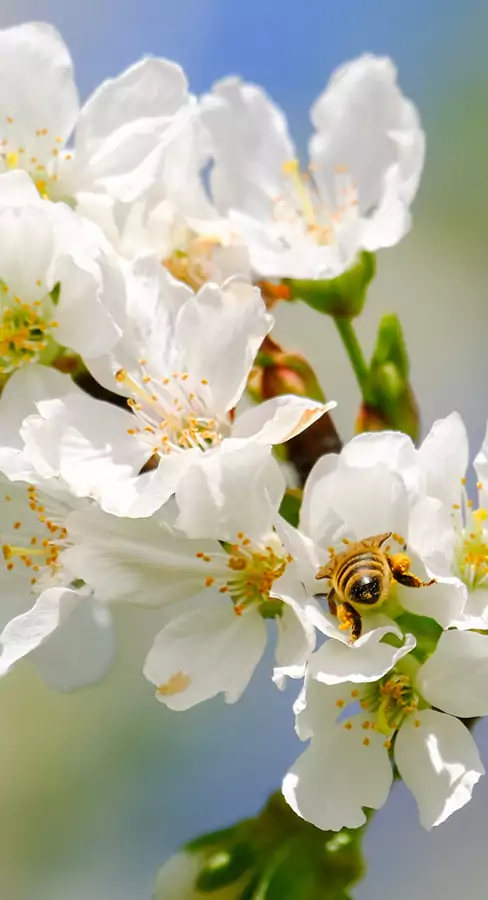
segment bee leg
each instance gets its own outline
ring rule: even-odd
[[[344,630],[351,629],[351,643],[353,643],[361,636],[362,624],[361,616],[348,601],[337,604],[337,615],[341,624],[339,625],[340,630]]]
[[[327,597],[329,610],[330,614],[334,616],[338,616],[338,612],[336,598],[336,592],[332,589]]]
[[[399,553],[392,556],[387,556],[388,563],[394,579],[399,583],[406,586],[419,588],[429,586],[437,582],[435,578],[427,582],[423,582],[420,578],[409,571],[411,562],[407,554],[403,553]]]

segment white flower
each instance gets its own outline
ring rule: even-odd
[[[469,499],[465,488],[469,451],[466,430],[461,418],[456,412],[446,418],[436,421],[419,451],[419,460],[427,492],[441,501],[449,511],[449,516],[443,517],[443,529],[429,532],[429,523],[424,523],[424,546],[430,545],[430,554],[439,556],[440,546],[444,549],[446,563],[452,574],[458,577],[465,586],[466,600],[463,608],[450,624],[462,629],[486,629],[488,625],[488,492],[486,488],[488,433],[474,464],[478,479],[477,486],[478,499],[476,503]]]
[[[295,705],[298,733],[302,740],[311,739],[310,746],[298,759],[284,779],[283,792],[287,801],[298,814],[322,829],[338,830],[344,827],[360,827],[366,820],[362,807],[379,809],[386,801],[393,778],[390,757],[394,757],[399,773],[414,795],[418,805],[421,823],[428,830],[441,823],[470,800],[473,788],[484,771],[475,743],[467,728],[456,718],[430,708],[431,703],[437,704],[427,688],[426,680],[414,668],[403,670],[402,664],[378,681],[363,686],[348,682],[333,686],[321,685],[315,678],[315,660],[312,656],[305,686]]]
[[[208,160],[207,138],[198,109],[193,112],[165,149],[164,166],[159,177],[152,182],[140,199],[132,203],[113,203],[103,194],[85,194],[79,200],[77,210],[100,225],[118,253],[130,260],[142,255],[154,254],[173,275],[196,290],[208,281],[221,284],[229,277],[237,275],[249,278],[249,263],[245,246],[237,240],[228,222],[220,217],[207,196],[201,173]]]
[[[66,197],[82,199],[85,194],[104,194],[113,200],[132,202],[159,176],[164,163],[165,149],[192,113],[194,101],[188,94],[186,78],[178,65],[162,59],[145,58],[114,79],[108,79],[94,92],[80,111],[69,52],[55,29],[47,23],[28,23],[0,31],[0,123],[1,157],[5,169],[23,168],[31,175],[41,194],[57,199]],[[74,149],[63,149],[75,128]]]
[[[96,360],[85,360],[95,377],[105,386],[126,396],[133,413],[121,411],[88,397],[70,398],[55,408],[39,405],[41,420],[33,420],[30,435],[27,422],[24,434],[40,457],[58,457],[53,469],[67,481],[76,495],[94,496],[106,511],[121,515],[148,516],[171,496],[189,467],[199,464],[206,453],[220,452],[229,440],[267,444],[280,443],[299,433],[335,404],[323,405],[303,397],[279,397],[241,414],[233,421],[233,410],[242,395],[256,353],[271,324],[258,290],[239,280],[228,281],[222,289],[208,283],[197,293],[172,279],[153,257],[135,261],[128,279],[125,318],[119,321],[124,335],[112,353]],[[152,458],[158,465],[141,477],[138,472]]]
[[[403,609],[415,614],[436,619],[444,628],[453,624],[461,614],[466,601],[467,590],[451,566],[454,540],[450,510],[441,499],[428,495],[427,462],[433,449],[432,435],[428,437],[420,451],[416,451],[410,438],[400,433],[385,432],[359,435],[347,444],[339,456],[327,456],[318,461],[311,473],[305,487],[299,529],[321,549],[323,563],[329,548],[336,551],[346,549],[341,541],[360,541],[371,536],[392,533],[384,545],[390,554],[401,552],[405,544],[412,572],[425,582],[435,579],[437,583],[419,589],[393,582],[383,612],[395,616]],[[328,590],[328,581],[316,581],[315,593]],[[435,452],[439,470],[445,465],[439,456],[442,451],[438,447]],[[364,615],[365,624],[369,614]]]
[[[333,278],[352,266],[359,249],[373,250],[396,244],[410,228],[409,208],[418,187],[424,156],[424,138],[415,106],[404,97],[396,83],[396,71],[390,59],[364,55],[335,71],[325,92],[316,100],[311,113],[315,131],[310,143],[310,173],[301,174],[284,115],[260,88],[231,77],[220,82],[202,102],[205,123],[213,139],[212,151],[215,163],[210,177],[216,207],[247,242],[252,267],[261,277]]]
[[[102,602],[128,601],[138,605],[167,607],[176,604],[169,621],[156,638],[146,660],[144,674],[155,685],[157,698],[174,710],[184,710],[223,691],[228,703],[239,699],[263,653],[267,639],[266,619],[275,619],[278,635],[276,659],[284,674],[301,673],[314,647],[314,631],[305,614],[306,596],[302,582],[311,576],[289,556],[273,527],[284,488],[283,477],[268,448],[256,442],[236,450],[230,444],[219,454],[205,455],[200,466],[192,467],[181,481],[175,494],[181,512],[175,521],[175,506],[171,503],[150,519],[135,521],[91,510],[75,512],[67,522],[71,543],[62,560],[85,580]],[[183,611],[177,603],[186,600]]]
[[[54,341],[84,355],[94,356],[107,352],[118,339],[121,333],[110,312],[111,307],[119,303],[124,284],[116,263],[112,260],[109,246],[96,226],[82,219],[66,206],[41,200],[33,184],[25,173],[14,172],[0,175],[0,373],[8,373],[22,365],[53,354]]]
[[[67,517],[77,503],[58,479],[45,480],[27,458],[17,431],[19,421],[34,408],[34,399],[61,391],[66,380],[59,373],[47,369],[43,380],[37,379],[35,368],[27,368],[14,374],[4,389],[0,403],[1,431],[0,469],[18,480],[14,484],[0,474],[0,527],[2,558],[0,585],[0,675],[5,675],[17,661],[32,653],[47,683],[64,690],[99,680],[105,673],[114,652],[110,613],[99,605],[74,572],[62,564],[61,557],[70,540],[66,525]]]

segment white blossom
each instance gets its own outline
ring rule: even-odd
[[[188,93],[185,75],[179,66],[165,59],[144,58],[114,79],[108,79],[98,87],[80,110],[69,52],[57,31],[50,24],[32,22],[0,31],[0,119],[1,161],[5,169],[22,168],[30,174],[40,193],[55,199],[68,198],[83,202],[91,202],[87,195],[98,195],[99,203],[133,202],[159,177],[164,164],[166,149],[193,113],[195,100]],[[67,144],[75,129],[73,147]]]
[[[110,311],[121,301],[124,283],[110,248],[102,234],[93,224],[80,218],[67,206],[40,199],[35,187],[24,172],[13,172],[0,175],[0,373],[9,373],[24,364],[52,355],[57,344],[69,347],[82,355],[95,356],[108,351],[122,334]]]
[[[61,391],[65,380],[59,373],[48,369],[40,381],[34,368],[19,370],[6,385],[0,402],[1,432],[0,469],[16,479],[15,484],[0,474],[0,524],[2,559],[0,590],[2,615],[0,621],[0,675],[5,675],[18,660],[32,653],[47,684],[66,690],[98,680],[105,674],[114,651],[110,612],[98,604],[91,592],[75,573],[60,561],[70,539],[66,524],[68,516],[78,504],[60,479],[46,479],[38,472],[24,453],[18,431],[18,423],[34,406],[34,399]]]
[[[85,396],[63,400],[54,408],[40,404],[38,417],[25,424],[26,439],[39,457],[56,458],[53,470],[67,481],[76,496],[94,496],[106,511],[121,515],[148,516],[174,493],[183,475],[206,455],[222,451],[228,442],[273,444],[284,442],[301,431],[336,404],[322,404],[306,398],[290,396],[276,398],[235,416],[233,411],[242,394],[257,351],[272,323],[257,289],[239,280],[228,281],[222,288],[207,283],[196,295],[189,288],[173,279],[152,256],[135,261],[128,275],[126,307],[119,322],[123,336],[112,352],[95,360],[84,360],[102,385],[125,396],[132,412],[123,411]],[[158,465],[141,476],[141,470],[150,459]]]
[[[356,542],[377,534],[392,533],[385,546],[390,554],[401,552],[405,546],[414,573],[425,582],[435,579],[436,583],[420,588],[405,586],[392,580],[389,595],[381,611],[394,617],[403,610],[435,619],[444,627],[453,624],[461,614],[467,598],[467,589],[451,566],[454,540],[450,511],[442,500],[427,493],[426,460],[430,453],[431,439],[427,438],[419,452],[408,436],[394,432],[360,434],[347,444],[339,456],[331,455],[321,458],[312,471],[305,487],[300,519],[300,530],[318,547],[317,553],[324,563],[330,550],[345,549],[343,542]],[[327,581],[316,581],[315,593],[328,590]],[[365,623],[370,614],[365,614]]]
[[[312,739],[310,745],[292,767],[283,782],[284,797],[298,814],[322,829],[338,830],[344,827],[360,827],[366,820],[363,807],[379,809],[386,801],[393,778],[391,758],[395,761],[401,776],[414,795],[418,805],[421,824],[428,830],[441,823],[470,800],[473,788],[484,771],[475,743],[468,730],[458,719],[429,707],[436,702],[419,671],[412,666],[403,668],[401,664],[374,683],[358,685],[350,681],[334,686],[321,684],[316,679],[316,655],[310,661],[306,685],[296,703],[297,731],[302,740]],[[459,714],[467,715],[468,705]]]
[[[213,195],[218,211],[227,216],[235,231],[243,236],[249,250],[251,266],[262,277],[333,278],[352,266],[360,249],[372,251],[396,244],[410,228],[409,207],[415,195],[423,166],[424,138],[414,104],[404,97],[396,83],[396,70],[390,59],[365,55],[339,68],[332,76],[328,86],[312,107],[311,116],[315,130],[310,142],[310,172],[302,174],[284,115],[260,87],[233,77],[222,80],[202,102],[204,119],[212,139],[213,168],[210,176]]]
[[[278,635],[276,659],[283,675],[302,672],[315,644],[314,630],[305,613],[307,597],[302,584],[311,575],[288,554],[273,527],[284,488],[283,477],[268,448],[255,442],[237,450],[230,445],[217,455],[205,455],[201,465],[188,470],[175,492],[178,505],[170,503],[150,518],[138,521],[112,516],[94,509],[74,512],[67,522],[71,544],[63,556],[64,562],[84,579],[103,603],[130,602],[141,606],[170,608],[170,620],[156,637],[145,663],[144,674],[156,687],[156,697],[172,709],[184,710],[223,691],[227,702],[235,702],[240,697],[263,653],[267,639],[266,619],[275,619]]]

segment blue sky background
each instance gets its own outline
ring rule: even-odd
[[[158,0],[89,0],[82,3],[5,0],[0,5],[0,28],[31,19],[50,21],[60,29],[73,54],[81,96],[85,98],[103,78],[114,75],[146,53],[170,57],[186,67],[192,91],[201,92],[225,74],[237,73],[262,84],[286,111],[299,146],[304,149],[308,132],[308,109],[336,65],[366,50],[391,55],[399,67],[401,86],[419,105],[429,141],[426,169],[415,211],[415,228],[399,247],[379,254],[379,272],[359,328],[366,350],[372,347],[379,316],[392,308],[402,317],[411,355],[413,381],[419,397],[425,426],[457,407],[464,416],[476,450],[484,432],[487,415],[487,252],[488,64],[485,45],[488,7],[484,0],[399,0],[334,0]],[[230,708],[218,700],[186,714],[172,714],[158,706],[137,668],[149,636],[134,633],[129,611],[120,626],[121,650],[114,672],[102,687],[66,698],[46,691],[27,664],[0,685],[0,807],[0,897],[22,900],[148,900],[157,867],[173,849],[202,829],[213,829],[256,811],[300,750],[292,732],[291,695],[279,695],[267,679],[267,660],[242,701]],[[388,805],[375,819],[368,837],[369,875],[354,894],[357,900],[457,899],[462,891],[473,900],[485,900],[487,879],[488,783],[477,789],[474,802],[428,838],[417,823],[414,803],[402,786],[396,786]],[[344,436],[351,435],[358,398],[356,387],[330,325],[296,306],[279,311],[278,336],[309,354],[329,395],[340,401],[336,419]],[[488,764],[488,729],[483,723],[477,728],[483,756]]]

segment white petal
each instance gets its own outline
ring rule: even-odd
[[[365,433],[356,436],[344,446],[340,456],[341,465],[346,465],[352,467],[369,468],[380,463],[394,471],[405,474],[416,464],[416,452],[411,438],[402,433],[385,431],[377,433],[373,432]]]
[[[273,320],[266,310],[258,289],[240,279],[230,279],[221,289],[216,284],[207,284],[184,304],[178,317],[174,341],[179,345],[183,364],[197,382],[203,378],[207,383],[214,409],[223,412],[233,408],[241,396],[260,344],[273,325]]]
[[[31,609],[11,620],[5,627],[0,635],[0,675],[6,674],[13,664],[36,649],[50,637],[53,632],[63,624],[82,600],[78,592],[62,587],[48,588],[39,596]]]
[[[427,616],[434,619],[445,628],[452,626],[462,615],[467,597],[467,588],[458,578],[438,575],[433,571],[422,566],[421,560],[411,553],[412,570],[426,582],[433,577],[437,577],[437,583],[417,589],[397,584],[397,596],[402,607],[406,610],[420,616]]]
[[[431,496],[423,496],[412,508],[409,519],[408,532],[406,536],[408,548],[414,550],[422,559],[427,566],[440,574],[450,575],[452,565],[456,538],[451,512],[441,500]]]
[[[476,472],[478,481],[482,484],[480,501],[480,505],[487,506],[488,504],[488,424],[482,446],[474,461],[474,465]]]
[[[73,393],[57,401],[55,405],[41,402],[38,406],[40,415],[29,417],[22,426],[22,434],[28,456],[40,471],[47,475],[51,472],[60,476],[76,496],[93,496],[105,507],[110,507],[112,500],[124,487],[123,483],[137,476],[150,454],[148,446],[139,440],[137,435],[127,433],[133,427],[134,419],[132,414],[115,406],[80,393]]]
[[[178,617],[172,621],[158,634],[148,655],[144,668],[145,677],[157,686],[156,697],[171,709],[185,710],[224,691],[226,702],[233,703],[239,698],[246,687],[264,651],[266,643],[266,628],[263,619],[254,610],[242,616],[236,616],[228,598],[221,601],[205,597],[196,602],[192,612]]]
[[[355,828],[364,824],[366,820],[362,807],[378,809],[386,802],[392,780],[392,771],[384,741],[384,737],[371,731],[365,732],[361,726],[361,716],[356,716],[353,721],[353,727],[348,731],[342,724],[330,728],[327,739],[313,740],[311,745],[298,759],[285,777],[282,789],[286,800],[298,815],[321,829],[337,831],[344,827]]]
[[[281,598],[285,603],[282,616],[276,618],[278,636],[276,650],[276,665],[273,674],[273,680],[281,690],[285,687],[287,677],[302,678],[305,672],[306,665],[315,647],[315,630],[306,613],[306,595],[303,587],[298,580],[296,567],[292,563],[283,576],[275,582],[271,592],[271,596]]]
[[[61,282],[60,302],[57,313],[58,325],[56,336],[58,342],[71,348],[83,356],[96,357],[109,351],[119,339],[121,333],[107,307],[103,302],[103,296],[99,281],[92,273],[83,269],[68,255],[57,261],[56,268],[56,279]]]
[[[325,413],[333,409],[337,404],[333,401],[326,404],[320,404],[307,398],[298,397],[289,395],[277,397],[266,401],[256,407],[245,411],[236,420],[232,433],[234,438],[251,438],[262,443],[273,444],[282,443],[294,437],[311,425]]]
[[[33,22],[0,31],[0,120],[2,124],[0,134],[9,152],[18,152],[21,147],[24,151],[17,164],[27,166],[32,156],[40,165],[52,160],[52,150],[57,150],[65,143],[74,127],[78,111],[78,100],[69,53],[57,31],[50,24]],[[39,135],[40,129],[46,129],[46,133]]]
[[[402,647],[396,648],[379,640],[382,636],[392,630],[386,627],[382,629],[377,629],[361,636],[359,640],[352,645],[346,644],[339,640],[330,639],[325,642],[313,656],[310,666],[311,673],[315,679],[325,684],[334,685],[344,682],[362,683],[376,681],[392,669],[398,660],[413,650],[416,644],[415,638],[408,633],[405,637],[405,641]]]
[[[465,476],[468,464],[469,449],[466,429],[459,414],[455,412],[444,419],[435,421],[429,433],[423,442],[418,453],[419,462],[426,481],[426,492],[430,495],[436,497],[449,506],[453,503],[459,503],[461,488],[461,479]]]
[[[224,215],[231,208],[241,209],[258,218],[271,218],[273,199],[282,192],[284,180],[282,164],[296,156],[288,131],[285,116],[260,87],[242,82],[239,78],[229,77],[214,85],[211,94],[203,98],[202,105],[204,122],[209,131],[212,143],[212,154],[215,160],[211,178],[212,192],[217,206]]]
[[[465,631],[450,630],[443,633],[432,656],[424,664],[417,674],[417,682],[422,695],[433,705],[453,715],[464,717],[488,715],[488,635]]]
[[[284,546],[294,559],[297,570],[297,576],[309,595],[319,593],[320,586],[315,576],[321,561],[321,555],[319,550],[313,542],[303,533],[291,525],[281,516],[277,516],[274,522],[275,529]]]
[[[340,458],[338,454],[328,454],[319,458],[313,467],[305,483],[300,514],[300,529],[319,543],[328,531],[327,522],[324,528],[324,507],[328,507],[329,486],[333,483],[329,478],[337,469]]]
[[[190,597],[204,590],[206,578],[215,574],[213,565],[195,554],[202,553],[206,556],[222,553],[218,542],[201,540],[193,542],[183,537],[154,516],[149,519],[127,519],[110,515],[94,508],[79,510],[69,516],[66,525],[72,546],[63,553],[63,564],[73,573],[73,577],[81,577],[90,586],[101,603],[125,600],[137,605],[156,607]]]
[[[177,525],[190,537],[211,537],[221,540],[235,540],[238,532],[243,532],[249,537],[258,540],[270,530],[284,492],[285,482],[278,464],[271,454],[270,448],[260,444],[229,440],[224,442],[219,449],[203,453],[182,479],[176,489],[175,494],[180,513]]]
[[[77,128],[75,165],[78,172],[79,186],[85,190],[95,189],[107,191],[113,197],[128,202],[135,200],[146,188],[150,187],[160,170],[164,148],[171,139],[172,130],[178,131],[185,123],[185,109],[188,99],[186,79],[180,66],[166,60],[147,58],[130,67],[115,79],[107,79],[91,96],[81,111]]]
[[[45,682],[52,688],[63,691],[68,691],[98,682],[106,675],[113,657],[114,647],[114,635],[109,611],[98,604],[88,595],[82,599],[69,617],[34,654],[35,661]]]
[[[370,250],[396,243],[408,229],[409,221],[408,207],[417,189],[423,164],[425,142],[417,111],[411,102],[404,97],[396,83],[396,70],[390,59],[364,55],[339,68],[331,77],[328,87],[312,108],[311,117],[317,131],[310,144],[310,156],[314,169],[314,177],[324,198],[335,198],[337,189],[335,178],[337,167],[347,170],[357,190],[359,215],[364,219],[363,245]]]
[[[421,824],[428,830],[444,821],[453,813],[470,801],[474,786],[485,771],[473,738],[463,724],[454,718],[432,710],[423,710],[409,717],[400,729],[395,742],[395,760],[401,776],[414,795],[418,805]]]

